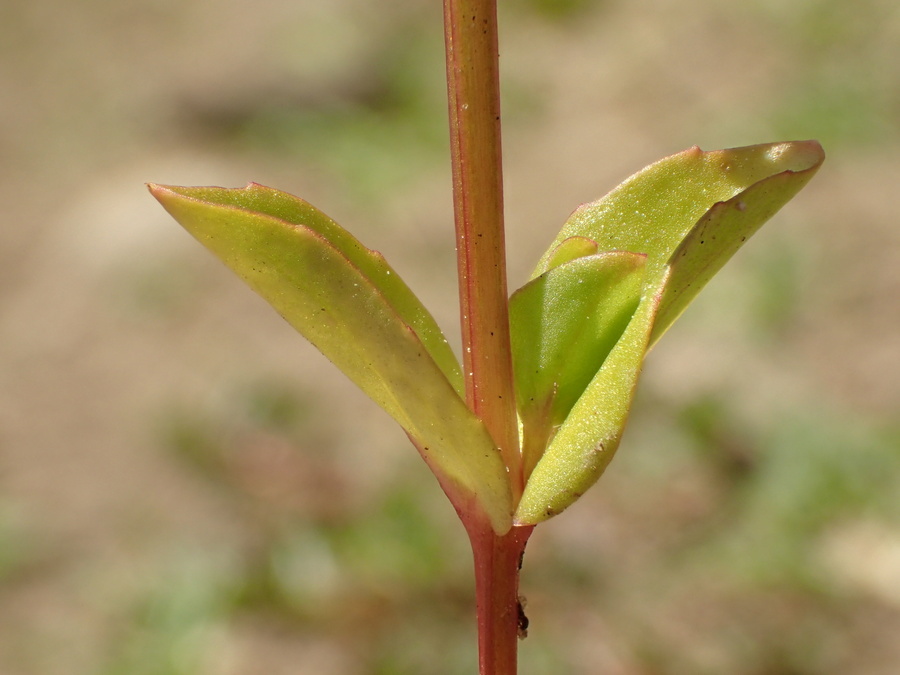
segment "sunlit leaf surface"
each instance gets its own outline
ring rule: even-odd
[[[632,176],[599,201],[582,206],[574,212],[534,272],[535,279],[554,266],[561,244],[573,236],[596,242],[599,251],[628,251],[647,255],[641,301],[624,333],[557,431],[531,475],[516,514],[517,523],[534,524],[563,511],[599,478],[618,446],[625,425],[645,353],[709,279],[757,229],[808,182],[825,159],[818,142],[805,141],[705,152],[696,147],[663,159]]]
[[[533,469],[554,429],[562,423],[623,333],[639,303],[646,256],[624,252],[611,252],[580,257],[555,267],[519,289],[510,299],[510,319],[517,402],[524,429],[523,449],[526,475]],[[576,238],[579,247],[587,240]]]
[[[512,503],[505,465],[482,422],[468,409],[459,394],[461,383],[458,364],[434,320],[381,255],[366,248],[326,216],[303,200],[253,183],[242,189],[150,186],[151,191],[177,221],[243,279],[405,429],[458,509],[482,508],[498,532],[507,531],[511,522]]]

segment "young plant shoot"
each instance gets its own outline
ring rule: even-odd
[[[429,311],[379,253],[368,248],[322,212],[298,197],[252,183],[243,188],[149,186],[151,193],[174,218],[266,300],[403,428],[457,511],[473,545],[481,675],[514,675],[522,614],[518,593],[519,566],[532,527],[566,510],[600,477],[619,446],[645,355],[701,289],[754,232],[813,178],[825,155],[816,141],[785,142],[706,152],[695,147],[663,159],[637,172],[600,200],[579,207],[564,224],[523,287],[507,295],[504,244],[496,0],[445,0],[445,31],[463,352],[462,367]]]

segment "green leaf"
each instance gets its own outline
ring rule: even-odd
[[[815,165],[805,172],[782,172],[760,181],[728,200],[713,205],[684,238],[670,256],[668,264],[670,270],[651,338],[651,346],[660,338],[698,293],[746,241],[811,179],[819,166]]]
[[[581,257],[598,253],[598,247],[596,242],[585,237],[573,236],[564,240],[552,250],[548,263],[548,270]]]
[[[460,513],[481,507],[498,533],[506,532],[511,524],[512,501],[506,469],[494,443],[482,422],[469,410],[459,393],[462,387],[458,363],[432,317],[379,253],[369,250],[314,207],[296,197],[254,184],[242,189],[172,187],[151,185],[151,192],[180,224],[231,268],[404,428]]]
[[[614,455],[627,419],[658,302],[658,296],[642,301],[621,337],[552,440],[529,478],[515,516],[516,523],[535,524],[560,513],[580,497],[600,476]]]
[[[623,250],[647,255],[641,301],[627,328],[557,432],[531,474],[514,518],[520,524],[536,524],[564,510],[598,479],[616,451],[627,419],[645,353],[670,325],[713,274],[731,257],[741,244],[810,180],[825,158],[820,145],[814,140],[705,152],[696,147],[664,159],[636,173],[602,199],[576,209],[534,271],[535,278],[554,266],[558,246],[571,236],[594,240],[601,251]]]
[[[523,428],[523,452],[526,477],[534,468],[555,428],[562,423],[621,336],[638,305],[640,297],[645,256],[626,252],[609,252],[580,257],[553,268],[516,291],[510,299],[511,338],[518,409]],[[591,249],[580,245],[587,240],[576,238],[575,246],[582,250]]]
[[[783,172],[791,172],[802,185],[806,183],[824,159],[821,147],[815,140],[761,145],[705,152],[694,147],[656,162],[630,177],[600,200],[579,207],[570,217],[536,268],[533,278],[548,270],[557,246],[570,237],[579,236],[595,241],[599,251],[629,251],[648,254],[648,282],[662,274],[670,256],[696,223],[717,202],[729,200],[752,185]]]

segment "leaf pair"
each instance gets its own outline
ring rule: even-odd
[[[241,189],[150,186],[151,192],[190,233],[226,263],[405,429],[460,514],[480,509],[500,535],[515,522],[532,525],[564,509],[599,477],[618,445],[644,354],[715,272],[756,229],[807,182],[824,158],[817,142],[803,142],[709,152],[693,148],[643,169],[599,201],[576,210],[539,264],[531,281],[510,298],[510,315],[525,469],[530,475],[520,504],[513,504],[507,469],[485,426],[464,404],[459,364],[433,318],[386,261],[305,201],[253,183]]]
[[[810,180],[825,157],[819,143],[812,141],[761,145],[706,153],[695,147],[663,159],[632,176],[604,198],[576,209],[539,263],[532,281],[511,298],[511,325],[518,398],[526,456],[534,467],[517,510],[516,521],[525,524],[539,523],[570,505],[599,477],[616,451],[626,421],[644,356],[699,291],[751,235]],[[591,312],[580,310],[582,289],[589,286],[593,295],[602,296],[604,283],[609,288]],[[546,448],[530,447],[529,437],[550,441]],[[581,341],[558,341],[558,334],[579,334]],[[540,372],[540,386],[534,387],[528,370]],[[540,327],[533,326],[533,317],[543,311]],[[557,307],[573,308],[569,314],[558,313]],[[536,408],[550,414],[535,416]]]

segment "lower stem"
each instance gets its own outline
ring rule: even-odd
[[[521,564],[527,542],[533,530],[533,526],[514,527],[505,535],[498,537],[487,523],[474,523],[467,528],[473,551],[475,570],[479,660],[479,675],[515,675],[517,671],[518,640],[525,635],[527,623],[519,596],[519,581]]]

